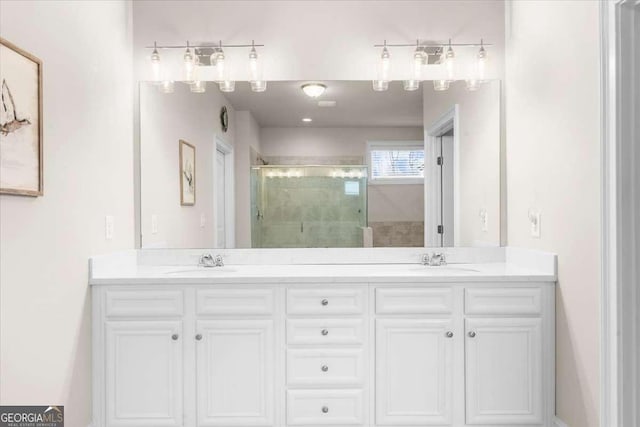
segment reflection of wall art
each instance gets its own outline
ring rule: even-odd
[[[196,159],[195,146],[188,143],[180,139],[179,144],[180,172],[180,204],[189,206],[195,204],[196,178]]]
[[[43,195],[42,155],[42,65],[40,60],[0,37],[0,76],[1,88],[0,111],[0,193],[33,196]]]

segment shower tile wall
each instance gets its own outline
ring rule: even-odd
[[[383,222],[370,222],[369,225],[372,229],[374,247],[424,247],[424,221],[385,221]]]
[[[265,168],[252,169],[252,200],[256,200],[252,223],[252,242],[255,247],[361,247],[363,243],[362,228],[366,225],[366,169],[351,167],[344,169],[345,173],[353,173],[357,170],[365,175],[360,178],[346,178],[327,176],[317,176],[325,173],[317,168],[307,167],[297,167],[294,174],[303,171],[305,176],[295,177],[278,176],[279,173],[286,174],[287,168]]]

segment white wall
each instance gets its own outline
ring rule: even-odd
[[[175,83],[175,92],[171,94],[160,93],[154,85],[142,83],[140,88],[141,211],[142,247],[201,248],[215,247],[214,189],[215,141],[216,136],[233,147],[235,136],[235,112],[223,94],[212,84],[208,84],[208,89],[204,94],[191,93],[187,85]],[[194,206],[180,206],[179,143],[181,139],[196,147],[196,201]],[[226,104],[229,117],[229,130],[223,134],[218,117],[221,109]],[[158,233],[152,233],[152,214],[158,217]],[[201,214],[205,216],[205,226],[200,226]]]
[[[482,244],[500,245],[500,82],[493,81],[483,85],[476,91],[471,92],[466,90],[464,82],[457,82],[451,85],[449,91],[435,92],[432,85],[424,85],[423,108],[425,131],[455,105],[459,105],[459,190],[460,194],[459,227],[456,231],[461,246],[474,246]],[[488,216],[488,230],[483,232],[479,214],[481,209],[486,209]]]
[[[508,204],[508,245],[536,248],[557,252],[559,257],[559,284],[557,292],[557,415],[571,427],[599,426],[599,360],[600,230],[599,67],[599,3],[589,1],[513,1],[507,14],[506,112]],[[527,214],[530,207],[541,211],[541,239],[532,238]]]
[[[375,64],[381,52],[372,46],[386,39],[391,43],[414,43],[416,39],[443,41],[452,38],[454,42],[469,43],[478,42],[482,36],[487,43],[495,44],[490,50],[489,76],[501,78],[503,73],[504,27],[504,4],[503,0],[429,1],[216,1],[137,1],[133,3],[134,17],[134,58],[137,78],[147,80],[151,77],[148,60],[150,50],[143,49],[155,40],[160,44],[185,43],[186,39],[193,41],[222,41],[228,43],[247,43],[252,39],[264,44],[265,78],[269,80],[290,80],[313,79],[336,80],[369,80],[375,77]],[[403,50],[392,50],[393,64],[392,75],[396,78],[405,78],[410,68],[411,48]],[[234,78],[241,81],[246,75],[246,51],[228,49],[226,53],[230,62],[235,62]],[[177,52],[173,58],[178,59],[182,52]],[[471,49],[468,54],[473,56],[476,49]]]
[[[252,163],[251,154],[251,147],[260,154],[262,150],[260,136],[260,128],[250,111],[239,111],[236,115],[236,130],[237,134],[234,152],[235,160],[235,187],[236,191],[235,198],[236,216],[235,214],[236,226],[236,248],[251,248],[251,220],[250,167]]]
[[[1,1],[0,6],[0,36],[39,57],[43,63],[44,173],[44,196],[37,198],[0,196],[0,405],[65,404],[66,426],[85,427],[90,423],[91,324],[87,266],[89,256],[133,247],[134,237],[133,213],[132,78],[131,71],[130,4],[118,1],[98,2],[11,2]],[[113,240],[105,241],[105,215],[114,215],[115,233]]]

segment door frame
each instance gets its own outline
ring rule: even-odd
[[[225,248],[235,248],[235,211],[234,158],[234,148],[218,135],[215,135],[215,148],[213,154],[213,176],[214,180],[217,175],[217,152],[219,151],[223,153],[225,157],[225,222],[224,226],[225,232]],[[219,220],[215,214],[218,201],[215,183],[214,181],[213,191],[213,216],[214,220],[213,222],[214,244],[217,244],[218,238],[217,234]]]
[[[635,286],[640,280],[638,268],[640,253],[640,150],[633,145],[636,138],[634,126],[634,102],[630,92],[639,97],[637,84],[638,72],[634,64],[634,40],[639,22],[634,22],[633,8],[640,6],[640,0],[613,0],[600,2],[601,72],[601,236],[602,241],[601,264],[601,332],[600,425],[606,427],[637,425],[640,420],[640,410],[637,405],[640,398],[640,330],[637,323],[640,318],[640,293]]]
[[[431,165],[431,167],[425,167],[424,182],[425,218],[424,237],[425,247],[439,247],[437,233],[433,233],[437,226],[437,204],[434,195],[438,194],[436,170],[435,166],[437,157],[437,138],[453,129],[453,177],[454,231],[454,246],[460,246],[459,230],[460,226],[460,201],[459,158],[459,104],[455,104],[441,116],[426,128],[424,144],[425,156],[425,165]]]

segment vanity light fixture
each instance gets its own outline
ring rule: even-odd
[[[248,80],[253,92],[264,92],[267,88],[267,83],[262,76],[261,62],[258,57],[257,48],[265,46],[253,41],[249,44],[231,44],[223,45],[221,40],[215,43],[205,42],[193,45],[188,40],[185,45],[168,45],[160,46],[155,42],[150,46],[144,47],[153,50],[150,57],[151,61],[153,80],[163,85],[162,79],[165,75],[170,76],[174,73],[168,73],[166,69],[160,70],[160,50],[181,50],[182,54],[182,69],[179,73],[183,82],[190,85],[194,82],[200,81],[199,71],[203,71],[205,67],[213,66],[213,80],[220,85],[220,89],[225,92],[232,92],[235,88],[235,82],[230,75],[231,70],[223,49],[236,48],[249,49],[249,71]],[[200,90],[201,85],[195,85],[195,91]],[[174,63],[173,59],[166,63]],[[167,90],[170,83],[166,83]],[[164,92],[164,88],[159,89]]]
[[[185,81],[189,83],[193,81],[193,76],[195,65],[194,57],[192,53],[189,45],[189,41],[187,41],[187,46],[183,57],[184,65],[184,71]]]
[[[419,89],[419,87],[422,75],[422,66],[426,63],[427,57],[426,53],[419,43],[419,40],[416,40],[416,48],[413,55],[412,62],[412,75],[410,79],[403,82],[403,86],[404,90],[409,91],[414,91]]]
[[[306,123],[312,122],[312,118],[304,117],[306,118],[302,118],[302,121]]]
[[[389,81],[377,80],[375,80],[371,83],[373,83],[373,90],[379,92],[388,90],[389,86]]]
[[[160,80],[160,70],[161,72],[160,56],[158,51],[156,42],[154,40],[154,49],[150,57],[152,70],[153,78],[154,81],[159,82]]]
[[[390,53],[387,47],[387,42],[388,41],[384,40],[383,48],[380,57],[380,61],[378,65],[377,75],[377,79],[372,82],[374,92],[375,91],[384,91],[388,90],[390,78],[390,70],[391,66],[390,59]]]
[[[467,79],[466,81],[465,79],[466,89],[469,91],[475,91],[479,89],[481,81],[477,79]]]
[[[301,88],[306,95],[312,98],[316,98],[322,95],[326,90],[327,86],[321,83],[308,83],[302,85]]]

